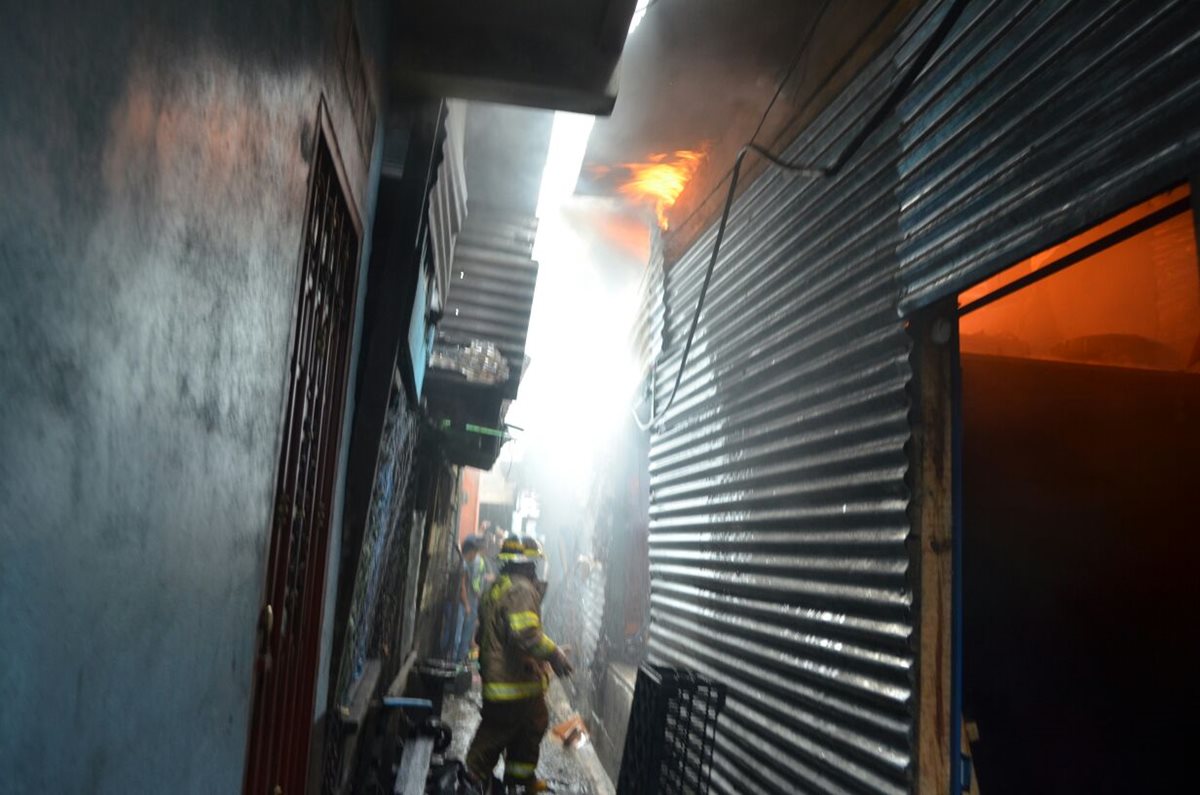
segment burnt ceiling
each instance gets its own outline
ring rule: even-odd
[[[738,149],[750,139],[775,149],[788,142],[892,35],[917,2],[906,0],[651,0],[644,17],[626,42],[620,73],[621,87],[612,116],[595,121],[579,183],[580,193],[616,195],[622,163],[645,162],[654,155],[697,149],[706,154],[685,190],[666,212],[671,227],[666,239],[668,261],[675,258],[720,211],[725,183]],[[762,166],[757,161],[744,167],[742,186],[750,183]]]

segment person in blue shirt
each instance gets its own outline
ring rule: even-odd
[[[476,629],[479,600],[485,586],[485,577],[487,570],[485,559],[480,551],[483,545],[483,540],[477,536],[468,536],[462,543],[462,582],[459,594],[462,618],[456,645],[455,662],[462,662],[468,658]]]

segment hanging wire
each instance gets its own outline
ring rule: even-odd
[[[892,113],[943,42],[965,7],[967,0],[952,0],[952,4],[905,74],[896,83],[887,97],[830,166],[785,161],[778,155],[751,141],[739,150],[730,177],[730,183],[710,257],[700,289],[679,366],[670,395],[661,412],[656,411],[653,399],[654,391],[651,386],[652,405],[650,417],[644,423],[634,410],[635,423],[643,430],[649,430],[673,405],[686,368],[696,332],[726,229],[728,219],[736,193],[741,167],[747,154],[753,152],[761,156],[773,165],[795,176],[822,177],[836,176],[857,153],[870,137]],[[818,25],[814,24],[810,32],[810,38]],[[774,102],[774,97],[767,109],[768,114]]]

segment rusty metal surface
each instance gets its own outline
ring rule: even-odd
[[[901,249],[902,310],[909,311],[952,293],[1188,176],[1200,151],[1200,4],[1175,0],[1039,2],[1028,0],[977,0],[969,5],[937,57],[900,108],[904,157],[900,160],[903,242]]]

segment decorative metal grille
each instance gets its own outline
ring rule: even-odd
[[[393,388],[384,429],[384,439],[381,445],[368,518],[358,565],[336,689],[339,703],[345,703],[353,685],[361,675],[368,655],[368,644],[386,573],[392,538],[407,525],[408,495],[416,436],[416,421],[402,390]]]
[[[416,415],[411,410],[403,390],[393,387],[384,427],[366,527],[359,559],[344,641],[340,653],[336,685],[337,705],[347,705],[371,655],[376,654],[382,625],[397,625],[392,635],[398,634],[400,620],[396,603],[401,599],[408,565],[408,547],[411,533],[413,501],[412,488],[414,454],[419,433]],[[329,794],[339,792],[356,760],[344,758],[343,727],[331,719],[326,734],[322,792]],[[390,667],[382,672],[375,688],[386,688],[396,673]]]
[[[304,790],[317,665],[330,521],[345,398],[347,367],[352,340],[360,235],[341,186],[329,145],[322,130],[315,147],[301,261],[299,295],[268,565],[245,784],[246,793],[300,792]]]
[[[726,691],[725,686],[681,669],[644,664],[639,669],[617,789],[618,795],[706,795],[709,790],[714,740],[718,718],[724,706]]]

